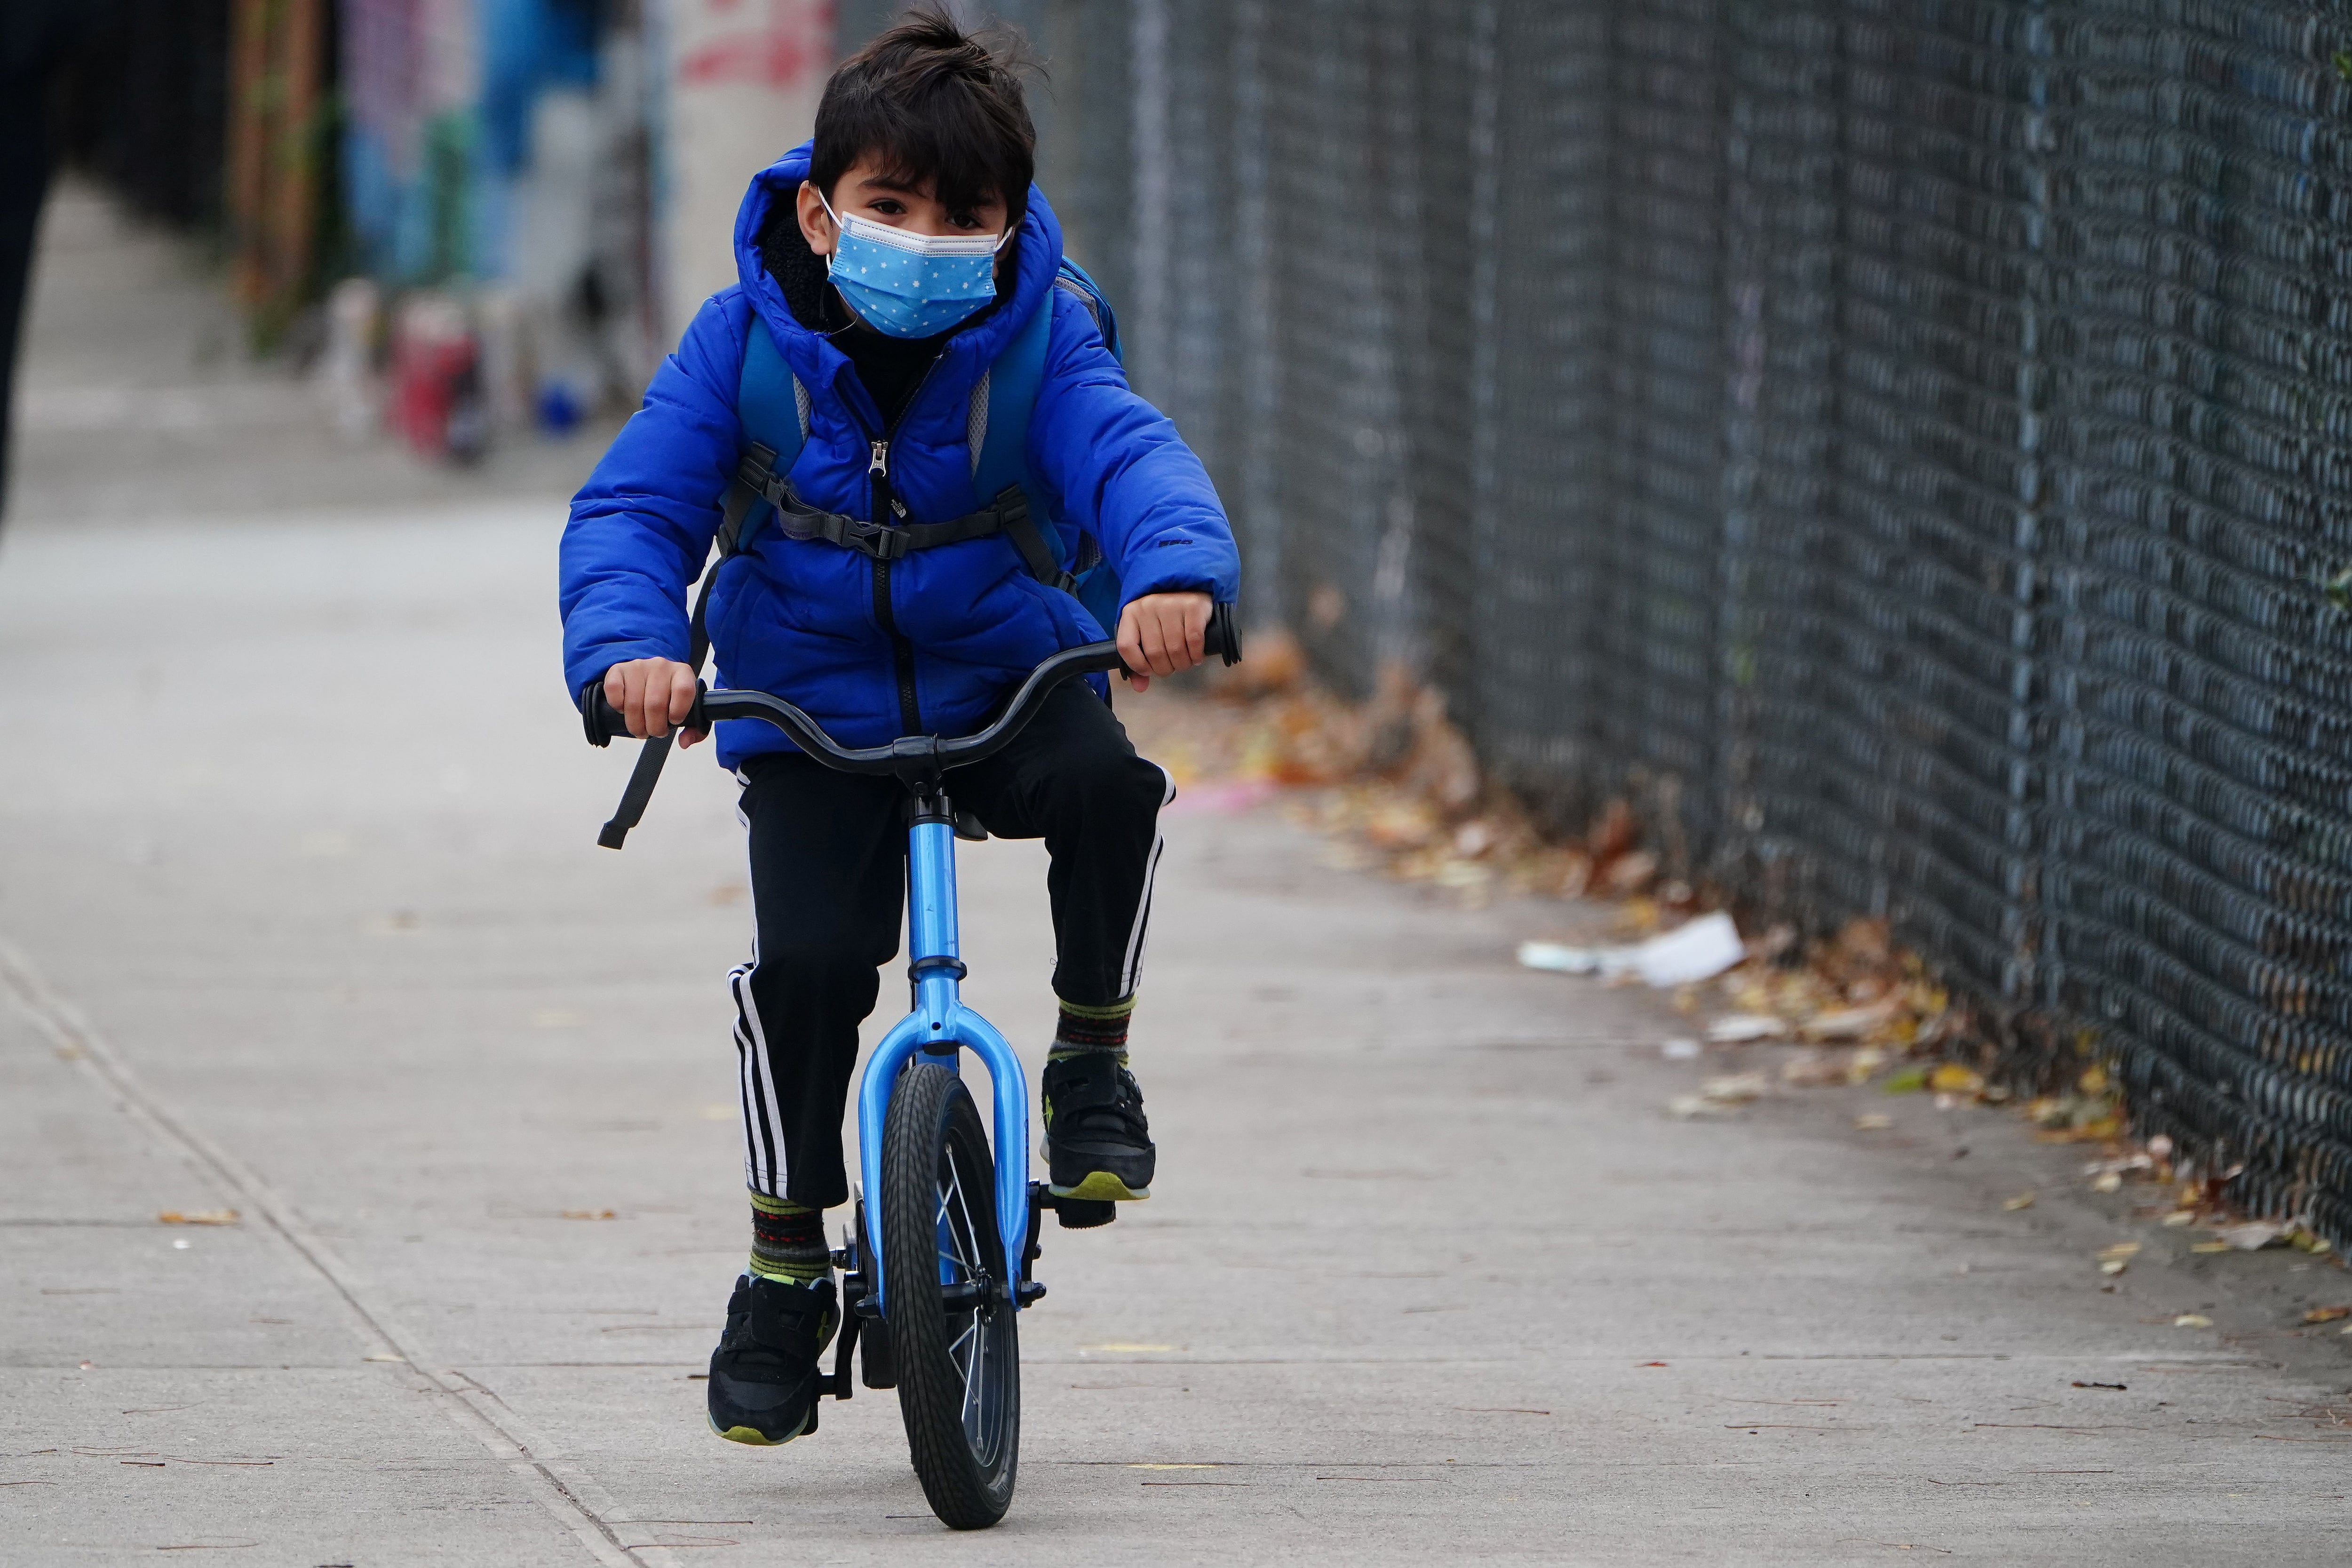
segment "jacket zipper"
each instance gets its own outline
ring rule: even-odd
[[[910,640],[898,628],[891,606],[891,563],[877,559],[873,562],[873,612],[878,626],[891,640],[903,735],[923,733],[917,690],[914,651]],[[901,405],[898,418],[876,439],[868,430],[870,458],[868,473],[870,520],[879,526],[895,526],[893,513],[899,510],[893,495],[888,470],[889,448],[897,425],[918,400],[938,362],[936,357]]]

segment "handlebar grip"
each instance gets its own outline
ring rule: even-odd
[[[599,681],[583,692],[580,705],[586,739],[591,745],[600,748],[607,747],[614,739],[629,739],[628,726],[620,712],[610,704]]]
[[[1219,603],[1213,605],[1204,638],[1204,653],[1221,658],[1227,667],[1238,664],[1243,658],[1241,632],[1234,614],[1234,606],[1229,603]]]
[[[600,680],[583,692],[581,706],[585,734],[589,743],[599,748],[606,747],[612,741],[632,739],[627,721],[606,699]],[[703,710],[705,687],[699,681],[694,706],[679,729],[705,729],[709,727]]]

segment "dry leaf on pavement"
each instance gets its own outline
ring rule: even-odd
[[[1900,998],[1890,996],[1870,1005],[1822,1013],[1799,1025],[1800,1037],[1816,1042],[1859,1041],[1893,1021],[1900,1005]]]
[[[2249,1221],[2222,1227],[2214,1232],[2216,1239],[2237,1250],[2259,1250],[2273,1244],[2285,1234],[2287,1226],[2275,1221]]]
[[[2173,1321],[2173,1326],[2179,1328],[2202,1329],[2211,1327],[2211,1319],[2201,1313],[2189,1312],[2179,1315]]]
[[[162,1224],[218,1226],[237,1225],[240,1220],[239,1212],[231,1208],[204,1211],[189,1212],[168,1210],[158,1213],[157,1221]]]
[[[1701,1091],[1704,1098],[1716,1103],[1732,1105],[1746,1103],[1760,1098],[1767,1090],[1766,1076],[1759,1071],[1711,1078],[1704,1081]]]

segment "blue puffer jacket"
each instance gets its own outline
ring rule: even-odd
[[[878,411],[841,351],[798,322],[761,261],[758,239],[771,206],[793,201],[810,163],[806,143],[754,178],[734,230],[740,282],[708,300],[573,503],[560,553],[566,690],[572,696],[618,661],[688,655],[688,592],[721,521],[720,502],[746,440],[735,409],[745,341],[756,315],[812,399],[808,439],[793,482],[812,507],[869,517],[869,440],[880,437]],[[1073,597],[1034,580],[1010,541],[995,535],[911,553],[887,566],[887,625],[870,557],[819,541],[793,541],[771,525],[719,574],[707,616],[719,685],[767,690],[798,703],[845,745],[877,745],[903,732],[892,630],[910,642],[920,728],[931,733],[968,733],[1017,679],[1049,654],[1106,635]],[[892,487],[915,522],[949,521],[977,509],[967,435],[971,392],[988,365],[1034,310],[1053,311],[1045,368],[1027,433],[1033,505],[1053,519],[1070,559],[1082,529],[1118,569],[1127,599],[1166,590],[1208,590],[1221,603],[1235,599],[1240,564],[1227,521],[1206,473],[1167,418],[1132,393],[1081,301],[1051,283],[1062,256],[1059,225],[1034,187],[1018,235],[1017,286],[999,305],[950,339],[889,437]],[[719,726],[720,763],[791,747],[772,726],[740,720]]]

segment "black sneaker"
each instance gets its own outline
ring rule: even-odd
[[[1048,1060],[1042,1087],[1050,1191],[1055,1195],[1103,1202],[1148,1198],[1157,1157],[1137,1081],[1115,1056],[1103,1051]]]
[[[747,1276],[739,1279],[729,1305],[726,1328],[710,1362],[707,1408],[712,1431],[729,1440],[760,1447],[783,1444],[816,1429],[820,1354],[834,1335],[838,1321],[834,1282],[828,1278],[808,1287]]]

